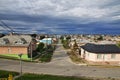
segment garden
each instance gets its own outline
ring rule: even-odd
[[[47,45],[44,50],[42,54],[39,58],[39,61],[44,62],[50,62],[52,58],[53,53],[55,49],[55,44],[54,46],[52,45]]]

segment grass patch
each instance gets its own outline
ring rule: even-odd
[[[14,72],[2,70],[0,70],[0,78],[8,78],[9,74],[13,74],[11,75],[16,76],[20,74],[18,72]]]
[[[13,54],[6,55],[8,54],[4,55],[1,55],[0,53],[0,58],[13,60],[19,60],[19,58],[17,54],[13,55],[15,54],[11,55]],[[28,56],[27,55],[23,55],[22,57],[22,61],[29,62],[31,62],[31,59],[26,57]],[[37,62],[33,60],[32,60],[32,62]]]
[[[72,61],[75,63],[85,63],[86,61],[80,58],[79,59],[77,55],[74,55],[76,54],[72,51],[68,52],[67,53]]]
[[[56,76],[50,75],[46,75],[40,74],[42,75],[36,74],[24,74],[23,76],[16,79],[16,80],[20,80],[22,78],[24,80],[91,80],[93,79],[81,78],[74,77],[62,76]]]
[[[13,59],[19,59],[19,58],[18,54],[0,54],[1,59],[2,58]],[[22,60],[30,60],[30,57],[29,59],[27,54],[23,54],[22,56]]]
[[[101,64],[97,65],[87,64],[90,66],[94,66],[102,68],[120,68],[120,66],[112,65],[99,65]]]
[[[50,62],[53,54],[52,52],[49,53],[47,52],[45,53],[41,56],[40,55],[39,61],[44,62]]]

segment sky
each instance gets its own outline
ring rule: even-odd
[[[11,28],[17,33],[31,33],[50,34],[120,34],[120,0],[0,0],[0,33],[7,32],[8,32],[8,29],[6,28],[5,27],[2,22],[3,22]]]

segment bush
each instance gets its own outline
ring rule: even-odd
[[[103,40],[103,36],[101,36],[96,39],[98,40]]]
[[[53,53],[46,53],[42,55],[39,60],[42,62],[50,62],[52,57]]]
[[[71,51],[67,53],[72,61],[76,63],[85,63],[85,60],[84,60],[80,58],[79,59],[77,55],[74,55],[76,54],[72,51]]]
[[[63,47],[67,49],[69,48],[69,40],[62,40]]]
[[[38,47],[37,47],[36,51],[41,52],[39,53],[43,52],[45,44],[44,46],[44,43],[39,43]]]
[[[0,70],[0,78],[6,78],[10,75],[8,74],[13,74],[11,75],[15,76],[20,74],[18,72],[14,72],[2,70]]]
[[[117,46],[120,48],[120,42],[116,44],[118,45]]]
[[[33,52],[32,50],[32,58],[38,55],[38,53],[35,49]],[[31,58],[31,54],[28,54],[28,58]]]

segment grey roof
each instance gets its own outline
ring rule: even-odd
[[[106,54],[115,53],[120,53],[120,49],[117,45],[113,44],[101,44],[103,45],[97,44],[92,44],[88,43],[83,46],[80,47],[89,52],[96,53],[102,53],[100,54],[104,53]]]
[[[32,39],[31,36],[27,35],[9,35],[5,36],[1,38],[0,39],[0,46],[28,46],[30,43]]]

